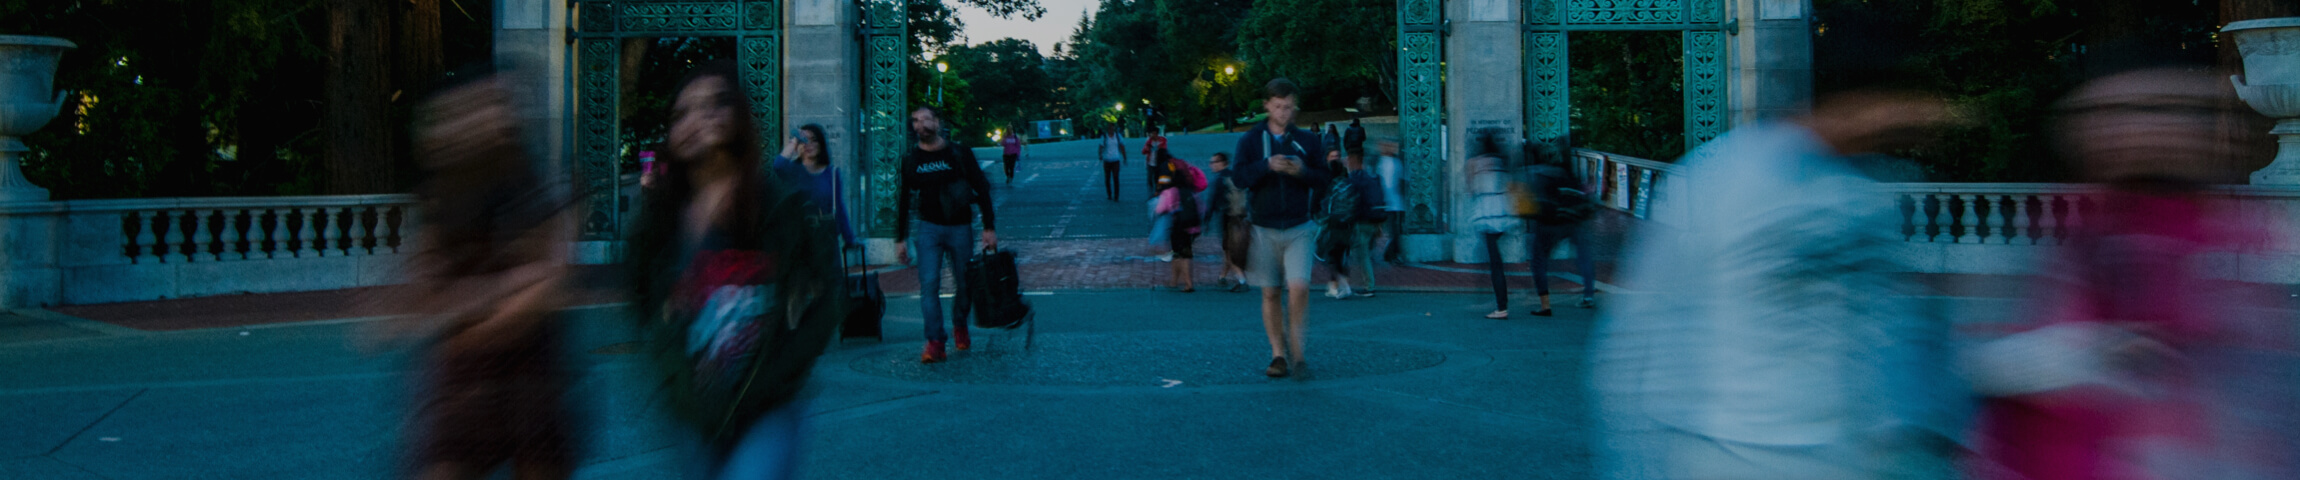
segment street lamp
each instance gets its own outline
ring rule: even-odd
[[[943,106],[943,92],[947,89],[943,84],[943,75],[947,72],[948,68],[947,63],[936,63],[938,75],[937,76],[937,87],[936,89],[937,97],[936,106]]]
[[[1235,75],[1235,66],[1225,66],[1224,71],[1225,75]]]

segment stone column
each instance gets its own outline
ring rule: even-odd
[[[865,231],[866,198],[861,187],[866,161],[859,146],[860,52],[856,38],[857,10],[851,0],[791,0],[785,1],[783,99],[786,130],[809,124],[820,124],[825,130],[826,152],[844,175],[845,196],[852,222],[859,234]],[[891,242],[869,248],[871,253],[892,257]]]
[[[1469,226],[1470,189],[1464,177],[1464,158],[1471,153],[1473,142],[1479,132],[1491,131],[1514,147],[1525,134],[1522,7],[1515,0],[1456,0],[1446,4],[1451,33],[1446,40],[1446,140],[1441,194],[1448,196],[1447,235],[1408,237],[1408,255],[1415,260],[1448,259],[1461,262],[1482,262],[1485,257],[1481,238]],[[1523,257],[1524,249],[1514,234],[1504,251],[1507,258]]]
[[[569,62],[569,2],[562,0],[497,0],[497,21],[494,46],[497,66],[513,68],[508,73],[518,74],[522,100],[529,105],[522,113],[530,148],[547,177],[572,182],[569,122],[572,112],[570,97],[573,84]],[[584,265],[613,262],[613,242],[576,242],[573,261]]]
[[[1813,52],[1810,24],[1811,0],[1730,0],[1732,17],[1739,27],[1731,33],[1729,93],[1733,126],[1747,125],[1755,121],[1799,114],[1808,109],[1813,90]]]

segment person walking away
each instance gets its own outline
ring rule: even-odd
[[[1019,135],[1010,129],[1000,140],[1003,149],[1002,158],[1006,179],[1006,183],[1011,185],[1015,176],[1016,166],[1023,152],[1024,144]]]
[[[1513,201],[1508,191],[1510,177],[1504,166],[1498,139],[1490,134],[1482,134],[1474,142],[1474,155],[1467,163],[1469,177],[1467,181],[1472,194],[1470,214],[1472,229],[1480,235],[1485,248],[1489,277],[1496,300],[1495,310],[1484,316],[1490,319],[1505,319],[1509,317],[1508,300],[1510,296],[1505,262],[1500,243],[1508,233],[1522,229],[1522,220],[1511,207]]]
[[[1321,144],[1332,154],[1338,154],[1342,152],[1345,147],[1342,143],[1342,137],[1337,128],[1332,125],[1329,124],[1320,138]],[[1332,162],[1336,166],[1329,169],[1338,173],[1340,170],[1338,167],[1339,162],[1338,158]]]
[[[1262,290],[1262,315],[1273,358],[1265,372],[1270,377],[1283,377],[1301,368],[1304,357],[1308,293],[1312,254],[1319,227],[1314,221],[1319,193],[1331,184],[1333,178],[1316,159],[1322,158],[1325,150],[1314,133],[1292,126],[1297,111],[1298,89],[1291,81],[1280,77],[1265,84],[1263,106],[1269,117],[1240,138],[1235,147],[1235,182],[1249,191],[1249,217],[1254,230],[1248,275]]]
[[[1530,314],[1537,316],[1552,316],[1548,270],[1553,251],[1563,242],[1571,242],[1575,266],[1581,279],[1582,293],[1578,308],[1595,308],[1594,267],[1587,236],[1581,227],[1594,213],[1595,206],[1584,193],[1578,180],[1563,166],[1566,158],[1558,146],[1563,143],[1554,139],[1537,142],[1527,150],[1536,163],[1528,173],[1528,184],[1541,205],[1538,213],[1526,225],[1530,240],[1528,261],[1531,267],[1539,307]]]
[[[1240,187],[1236,184],[1227,153],[1214,153],[1209,160],[1209,168],[1215,172],[1215,178],[1210,184],[1212,189],[1208,203],[1208,215],[1218,220],[1212,223],[1218,226],[1223,252],[1223,269],[1216,284],[1233,292],[1243,292],[1247,287],[1246,269],[1252,242],[1252,227],[1247,220],[1249,203],[1246,189]]]
[[[424,213],[421,236],[408,267],[409,285],[398,301],[418,306],[420,314],[387,324],[394,336],[420,335],[429,339],[421,357],[426,361],[415,418],[414,479],[477,479],[507,463],[518,478],[569,479],[576,465],[575,431],[565,402],[572,374],[562,363],[564,329],[558,310],[565,307],[566,243],[571,240],[571,200],[546,184],[519,140],[522,136],[507,80],[490,72],[473,72],[478,79],[441,87],[418,111],[429,120],[417,126],[415,142],[423,154],[416,156],[429,177],[417,191]]]
[[[1159,188],[1159,213],[1173,216],[1168,240],[1172,257],[1169,261],[1172,275],[1168,287],[1184,293],[1195,292],[1192,270],[1194,255],[1193,243],[1202,229],[1204,214],[1196,197],[1206,186],[1206,180],[1202,172],[1183,160],[1172,156],[1168,151],[1161,149],[1152,154],[1160,168],[1155,178]]]
[[[971,307],[964,274],[954,276],[956,294],[950,319],[954,338],[946,338],[940,302],[942,263],[947,258],[951,269],[964,268],[974,251],[973,226],[978,208],[983,229],[979,236],[985,249],[996,249],[997,243],[990,185],[970,149],[941,135],[940,110],[922,105],[911,112],[912,127],[917,143],[904,155],[897,207],[896,241],[899,261],[909,264],[911,257],[907,245],[912,233],[917,233],[918,275],[926,340],[922,363],[936,363],[946,360],[945,340],[954,340],[955,349],[964,351],[972,347],[966,320]],[[912,226],[914,210],[918,221]]]
[[[1393,139],[1385,139],[1378,142],[1379,155],[1372,167],[1380,180],[1384,234],[1387,240],[1383,249],[1382,258],[1393,265],[1401,262],[1402,242],[1402,231],[1407,204],[1404,194],[1405,190],[1404,162],[1398,157],[1399,143]]]
[[[1925,76],[1907,61],[1916,30],[1857,10],[1830,12],[1832,45],[1815,55],[1835,64],[1806,112],[1798,116],[1743,125],[1681,157],[1677,206],[1688,209],[1670,218],[1687,219],[1669,234],[1636,236],[1626,255],[1626,282],[1652,294],[1621,297],[1600,313],[1592,347],[1590,380],[1597,408],[1599,478],[1850,480],[1943,476],[1953,443],[1944,434],[1964,429],[1933,413],[1949,405],[1929,381],[1945,362],[1925,361],[1914,339],[1947,336],[1945,322],[1928,321],[1903,304],[1892,274],[1898,217],[1891,200],[1847,158],[1920,146],[1955,117],[1938,94],[1897,83]]]
[[[1349,182],[1346,162],[1337,162],[1334,166],[1338,175],[1319,205],[1318,220],[1321,230],[1317,240],[1316,257],[1328,267],[1328,297],[1339,300],[1358,297],[1352,288],[1353,273],[1348,255],[1354,248],[1354,236],[1361,202],[1366,196],[1356,185]],[[1329,157],[1339,157],[1339,151],[1329,151]]]
[[[1153,159],[1156,152],[1167,148],[1167,140],[1161,133],[1145,128],[1150,136],[1143,145],[1142,156],[1146,159]],[[1158,196],[1158,191],[1161,187],[1155,181],[1161,166],[1154,161],[1146,161],[1146,179],[1149,183],[1147,187],[1152,197]]]
[[[1990,468],[1974,478],[2052,480],[2110,478],[2258,480],[2300,478],[2294,429],[2293,344],[2289,313],[2290,302],[2274,290],[2211,278],[2205,258],[2224,255],[2238,262],[2262,240],[2290,233],[2208,193],[2208,183],[2235,176],[2224,168],[2215,121],[2231,105],[2224,92],[2227,80],[2210,74],[2209,64],[2166,63],[2106,75],[2084,84],[2057,105],[2059,142],[2091,181],[2103,183],[2106,191],[2048,272],[2050,283],[2035,300],[2041,317],[2022,331],[1966,353],[1976,389],[1988,396],[1981,411],[1979,452]],[[2100,366],[2088,372],[2040,377],[2035,350]],[[2036,341],[2054,337],[2090,340]]]
[[[708,479],[787,479],[796,475],[804,405],[796,400],[816,362],[834,335],[844,314],[839,292],[844,280],[834,230],[800,192],[768,177],[759,162],[766,156],[734,63],[720,60],[699,67],[675,89],[669,126],[667,157],[637,219],[628,258],[630,292],[672,412],[704,442]]]
[[[808,124],[799,128],[798,135],[786,140],[784,148],[773,161],[773,168],[779,177],[807,195],[815,215],[825,218],[828,223],[836,225],[841,245],[853,245],[855,238],[844,199],[843,176],[839,169],[833,166],[825,142],[824,129],[818,124]]]
[[[1341,147],[1348,155],[1358,155],[1362,156],[1368,152],[1364,149],[1367,136],[1361,119],[1353,117],[1348,128],[1344,129],[1341,138]]]
[[[1115,202],[1119,200],[1120,185],[1119,180],[1120,168],[1126,160],[1126,151],[1121,139],[1114,129],[1104,132],[1100,148],[1100,157],[1102,163],[1106,195],[1109,200]]]

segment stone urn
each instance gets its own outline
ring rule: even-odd
[[[2242,57],[2244,74],[2230,77],[2240,98],[2257,111],[2278,121],[2269,133],[2279,137],[2279,151],[2271,165],[2254,173],[2250,179],[2253,185],[2300,185],[2300,17],[2283,17],[2234,22],[2224,26],[2223,33],[2233,38]]]
[[[49,192],[29,182],[22,174],[19,166],[22,154],[30,149],[17,138],[38,130],[59,113],[68,92],[53,90],[53,83],[59,60],[64,50],[77,47],[73,42],[53,37],[0,35],[0,202],[44,201],[49,199]]]

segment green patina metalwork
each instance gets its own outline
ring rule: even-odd
[[[904,152],[907,122],[907,66],[911,44],[907,30],[907,20],[900,0],[867,0],[862,4],[864,21],[863,44],[862,132],[864,157],[864,180],[869,207],[866,220],[869,236],[892,237],[895,229],[901,156]]]
[[[657,37],[735,37],[737,46],[737,63],[744,79],[740,87],[751,101],[761,138],[781,138],[781,105],[780,2],[776,0],[697,0],[693,1],[577,0],[573,51],[575,108],[571,122],[575,149],[570,168],[589,196],[581,240],[620,240],[623,220],[617,204],[620,146],[618,107],[621,39]]]
[[[1535,138],[1557,138],[1568,134],[1571,120],[1567,57],[1569,32],[1606,30],[1683,31],[1685,136],[1688,151],[1722,134],[1730,126],[1726,102],[1726,23],[1723,0],[1526,0],[1525,69],[1528,132]]]
[[[1444,229],[1444,164],[1442,140],[1445,124],[1443,36],[1445,23],[1442,0],[1403,0],[1399,2],[1398,56],[1401,152],[1407,167],[1407,209],[1405,229],[1410,233],[1442,233]]]

